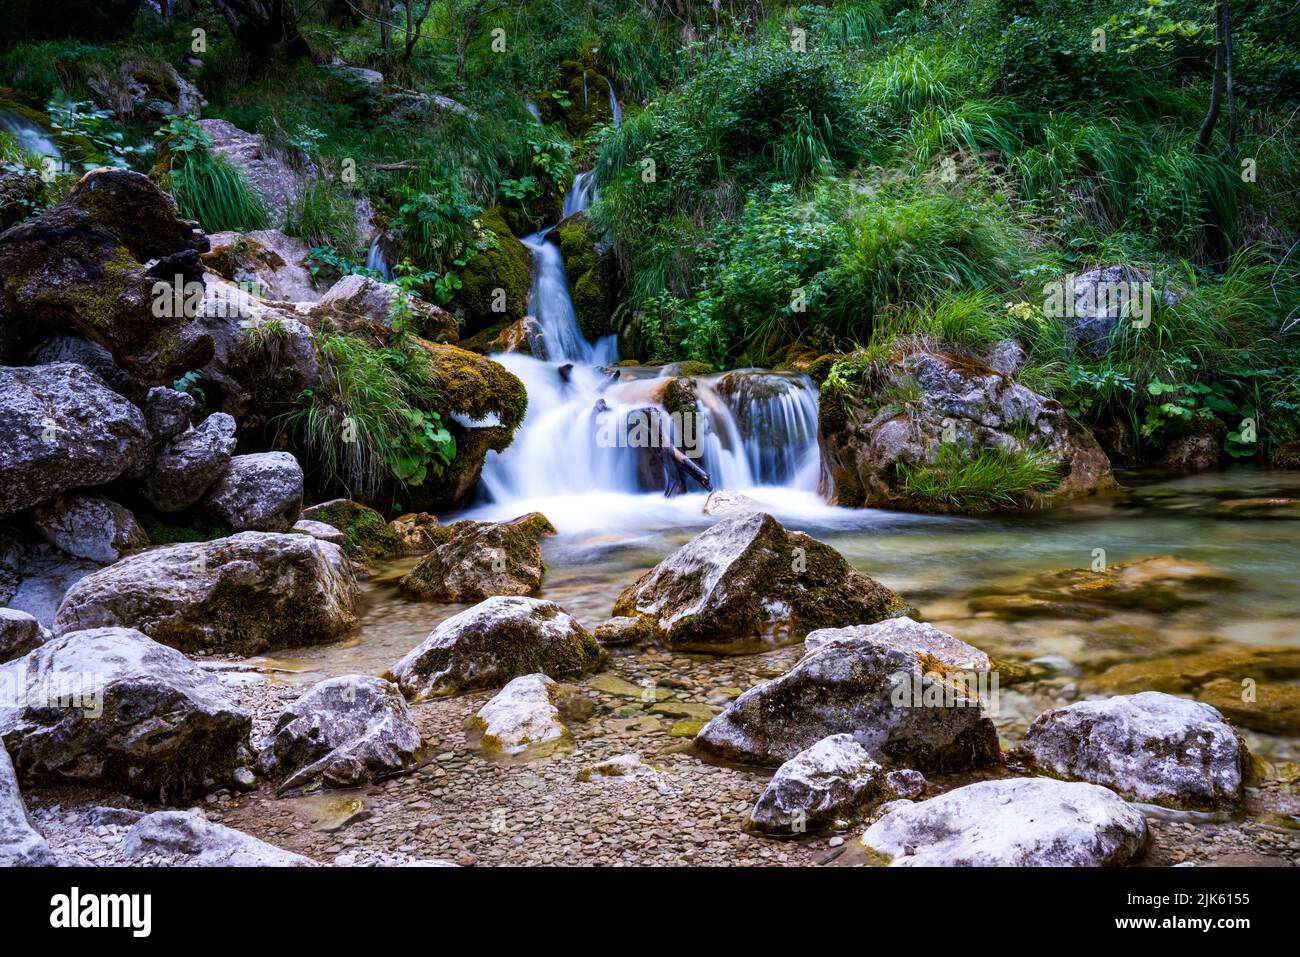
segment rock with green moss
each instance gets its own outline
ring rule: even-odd
[[[976,512],[999,508],[1030,507],[1061,499],[1100,493],[1117,487],[1109,461],[1096,440],[1057,403],[974,360],[915,341],[899,340],[850,355],[834,364],[821,387],[819,432],[836,504],[940,512]]]
[[[391,674],[409,700],[418,701],[479,689],[501,687],[516,677],[540,673],[551,678],[578,677],[599,668],[606,659],[605,653],[582,626],[553,602],[519,596],[499,596],[488,599],[442,622],[422,643],[393,667]]]
[[[1178,808],[1210,810],[1238,805],[1242,800],[1249,754],[1239,735],[1213,706],[1158,692],[1145,692],[1095,701],[1083,701],[1042,713],[1033,722],[1023,738],[1023,749],[1039,770],[1052,776],[1104,785],[1131,800]]]
[[[527,393],[522,382],[499,363],[452,345],[428,343],[417,339],[425,347],[430,359],[431,371],[443,395],[447,410],[474,420],[482,420],[493,416],[501,427],[513,431],[522,421],[527,409]]]
[[[577,693],[573,689],[557,683],[544,674],[536,673],[514,678],[473,716],[466,721],[466,737],[472,745],[490,752],[515,755],[545,747],[553,748],[570,740],[571,736],[563,721],[559,705]]]
[[[481,213],[477,221],[481,229],[493,237],[493,245],[472,257],[461,271],[460,277],[462,285],[450,304],[451,311],[455,314],[466,337],[505,321],[515,322],[524,316],[531,286],[531,255],[510,229],[498,207]]]
[[[570,286],[574,310],[584,337],[591,342],[617,332],[613,320],[616,297],[617,268],[612,252],[601,253],[598,248],[586,212],[578,212],[563,220],[548,236],[548,241],[554,241],[560,246]]]
[[[89,628],[129,625],[159,642],[190,652],[225,652],[249,655],[285,647],[325,643],[345,637],[357,624],[359,594],[351,566],[340,548],[305,535],[256,532],[245,532],[210,542],[172,545],[134,555],[79,580],[65,596],[55,616],[54,631],[58,634]]]
[[[580,139],[598,125],[612,122],[613,115],[610,99],[610,86],[607,77],[592,63],[571,60],[560,63],[560,87],[553,91],[545,91],[537,95],[536,100],[544,118],[549,122],[561,122],[572,137]]]
[[[301,518],[326,524],[339,530],[345,538],[343,549],[348,556],[365,560],[379,560],[399,557],[407,553],[406,543],[402,535],[388,523],[378,511],[355,501],[339,498],[301,510]]]
[[[1277,447],[1270,460],[1273,467],[1283,469],[1300,469],[1300,440],[1292,440],[1283,443]]]
[[[545,566],[541,552],[541,538],[556,531],[541,513],[531,513],[507,522],[493,523],[464,520],[440,529],[433,535],[438,544],[399,582],[402,592],[424,599],[447,602],[478,601],[491,596],[532,594],[540,588]]]
[[[202,283],[201,252],[208,250],[208,241],[192,222],[181,219],[175,201],[141,174],[119,169],[97,169],[86,174],[63,201],[34,220],[21,223],[0,234],[0,360],[18,355],[56,334],[73,330],[107,349],[119,363],[149,385],[162,384],[206,363],[214,346],[186,308],[175,308],[181,297],[164,296],[164,308],[155,308],[159,290],[172,283]]]
[[[767,513],[753,513],[719,522],[655,566],[619,596],[612,614],[649,619],[659,640],[675,648],[720,652],[741,652],[799,639],[814,629],[872,623],[902,614],[906,607],[900,596],[852,568],[836,550],[802,533],[788,531]]]

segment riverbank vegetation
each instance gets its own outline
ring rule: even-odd
[[[923,335],[976,359],[1010,337],[1025,347],[1018,380],[1057,399],[1107,440],[1114,455],[1149,461],[1174,437],[1198,430],[1219,436],[1228,455],[1262,460],[1300,435],[1300,193],[1294,125],[1300,87],[1300,37],[1292,10],[1271,0],[1217,4],[1131,0],[983,0],[661,5],[633,0],[499,6],[471,0],[426,3],[286,5],[282,23],[241,20],[237,38],[211,4],[178,4],[167,21],[140,4],[133,20],[83,34],[32,15],[0,56],[0,107],[40,117],[69,160],[64,189],[84,166],[106,162],[154,171],[205,229],[253,228],[264,222],[240,175],[176,122],[150,118],[138,92],[173,100],[182,77],[207,99],[201,115],[231,121],[313,177],[285,216],[284,231],[307,240],[322,274],[365,272],[365,236],[381,228],[391,262],[407,261],[415,293],[454,312],[464,337],[487,341],[525,308],[525,253],[515,239],[560,218],[560,200],[578,170],[595,168],[599,193],[590,222],[611,266],[583,271],[584,331],[618,334],[622,357],[654,362],[702,361],[715,368],[790,364],[826,376],[837,356]],[[1109,265],[1155,289],[1146,322],[1116,321],[1085,348],[1072,317],[1051,309],[1049,287]],[[0,135],[6,165],[40,165],[12,135]],[[31,216],[60,195],[46,183],[20,199]],[[488,306],[496,288],[507,290],[507,312]],[[1220,45],[1220,14],[1230,15],[1230,45]],[[611,90],[625,117],[615,124]]]

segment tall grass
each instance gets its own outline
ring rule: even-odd
[[[326,178],[318,178],[307,183],[288,209],[284,229],[286,234],[304,239],[311,247],[330,247],[347,258],[356,259],[364,255],[361,236],[358,228],[356,207],[352,198]]]
[[[187,154],[184,162],[173,167],[170,174],[170,188],[183,214],[188,218],[198,220],[207,232],[234,230],[247,231],[266,228],[268,221],[264,207],[241,171],[225,158],[206,149],[195,149]]]
[[[1048,493],[1060,482],[1061,462],[1048,451],[1032,449],[1017,451],[991,447],[975,451],[949,442],[940,447],[933,464],[897,464],[896,471],[900,489],[919,504],[935,510],[974,513],[996,510],[1024,508],[1035,504],[1037,497]]]

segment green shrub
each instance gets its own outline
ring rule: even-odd
[[[304,239],[313,247],[329,247],[344,257],[361,258],[365,255],[357,221],[356,205],[353,198],[328,179],[314,179],[305,186],[287,211],[284,233]]]
[[[991,447],[975,451],[950,442],[941,446],[932,465],[897,464],[896,469],[900,489],[920,505],[931,510],[970,513],[1028,507],[1056,487],[1060,480],[1061,464],[1057,458],[1043,450],[1012,451]]]

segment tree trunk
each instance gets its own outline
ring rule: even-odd
[[[1225,64],[1226,54],[1223,28],[1226,0],[1220,0],[1216,5],[1216,34],[1217,38],[1213,82],[1209,107],[1198,134],[1196,143],[1199,149],[1206,150],[1210,145],[1223,101]]]

